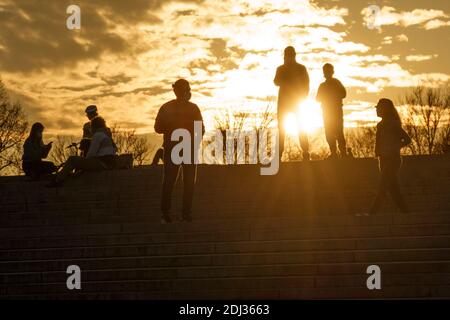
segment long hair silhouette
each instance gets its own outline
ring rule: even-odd
[[[380,99],[377,108],[379,113],[383,120],[388,121],[394,123],[399,126],[403,125],[402,124],[401,118],[396,108],[395,107],[393,102],[389,99],[383,98],[384,99]]]
[[[32,141],[37,141],[41,139],[38,135],[38,133],[43,131],[44,130],[44,126],[42,123],[38,122],[37,122],[32,125],[28,138],[28,139]]]

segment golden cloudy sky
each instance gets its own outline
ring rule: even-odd
[[[155,115],[160,105],[172,97],[171,83],[179,77],[189,79],[193,89],[193,101],[199,105],[207,121],[207,127],[212,128],[214,115],[224,109],[256,112],[265,109],[268,100],[278,92],[272,81],[276,67],[282,63],[282,52],[286,45],[296,46],[299,61],[307,66],[311,79],[311,98],[322,80],[321,67],[326,61],[335,64],[336,75],[348,89],[349,95],[345,101],[346,123],[350,125],[374,119],[374,111],[369,108],[382,96],[395,98],[407,88],[420,83],[435,86],[450,82],[450,1],[430,0],[367,1],[363,0],[329,1],[315,0],[129,0],[0,0],[0,77],[14,96],[23,103],[31,122],[43,121],[50,133],[79,134],[81,125],[85,120],[83,112],[86,105],[94,103],[109,123],[116,123],[125,128],[135,128],[142,132],[152,132]],[[73,3],[81,7],[81,30],[67,30],[66,25],[66,8]],[[367,28],[374,18],[368,5],[377,5],[381,9],[375,21],[379,28]]]

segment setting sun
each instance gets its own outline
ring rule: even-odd
[[[310,98],[308,98],[300,104],[296,113],[289,113],[284,120],[284,127],[288,135],[297,136],[300,131],[310,133],[323,126],[321,108],[319,103]]]

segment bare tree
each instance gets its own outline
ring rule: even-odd
[[[374,149],[375,149],[376,133],[376,126],[360,126],[356,128],[350,128],[346,130],[346,136],[347,146],[350,150],[353,156],[359,158],[370,158],[375,156]]]
[[[248,112],[233,112],[226,110],[227,111],[218,114],[214,117],[215,123],[215,128],[221,132],[223,139],[223,148],[224,164],[226,161],[226,149],[228,137],[228,133],[230,133],[234,136],[233,140],[234,144],[234,155],[236,159],[239,157],[238,150],[238,140],[240,136],[243,132],[244,128],[249,116]],[[247,145],[245,149],[247,150]]]
[[[113,137],[113,139],[118,149],[119,154],[133,154],[134,164],[139,165],[149,164],[151,161],[151,156],[156,146],[152,144],[148,141],[147,137],[143,135],[138,135],[134,129],[129,130],[125,129],[122,129],[116,125],[114,125],[111,130]]]
[[[52,149],[49,156],[50,159],[57,164],[62,164],[66,162],[70,156],[74,156],[78,154],[76,143],[77,139],[72,136],[56,136],[56,139],[53,144]]]
[[[283,155],[287,161],[300,161],[302,158],[302,153],[300,148],[298,144],[298,138],[292,136],[286,133],[285,138],[285,145],[283,153]]]
[[[255,117],[255,121],[253,127],[256,132],[257,136],[257,150],[259,150],[260,139],[260,135],[261,131],[269,129],[271,125],[274,121],[276,117],[275,113],[273,111],[273,104],[269,98],[265,109]],[[267,139],[266,144],[267,148],[266,152],[270,157],[272,156],[270,142],[272,138],[270,130],[267,133]],[[259,151],[257,156],[258,162],[261,161]]]
[[[413,140],[409,147],[412,154],[432,154],[441,152],[443,144],[448,144],[449,130],[449,88],[430,88],[421,86],[417,86],[410,91],[406,93],[404,97],[400,99],[400,103],[406,106],[403,116],[405,129]]]
[[[0,79],[0,174],[6,174],[11,171],[20,171],[21,156],[21,149],[28,127],[28,123],[22,108],[19,102],[11,102],[7,91],[2,81]]]

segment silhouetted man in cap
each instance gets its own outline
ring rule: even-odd
[[[164,167],[164,173],[161,202],[162,218],[161,223],[167,223],[171,222],[170,213],[172,191],[177,178],[180,167],[182,167],[184,188],[183,193],[183,198],[182,221],[191,221],[192,204],[196,172],[196,165],[194,160],[197,156],[198,151],[195,142],[195,127],[194,123],[197,121],[201,122],[201,137],[205,131],[201,112],[196,104],[190,102],[191,96],[191,89],[188,81],[181,79],[175,82],[172,87],[177,98],[166,103],[160,108],[155,121],[155,131],[164,135],[163,140],[163,147],[164,153],[163,157]],[[176,164],[172,156],[172,151],[179,142],[171,139],[172,133],[178,129],[184,129],[188,131],[190,135],[190,161],[188,163]]]
[[[280,160],[284,150],[285,130],[284,125],[284,121],[287,115],[292,112],[297,114],[300,103],[309,95],[309,76],[305,66],[296,62],[296,53],[294,48],[290,46],[284,50],[284,64],[278,67],[274,81],[275,85],[280,87],[279,89],[278,102],[278,111],[279,147],[279,154]],[[301,132],[299,137],[300,143],[303,153],[303,160],[310,160],[308,136],[305,132]]]
[[[326,80],[319,87],[317,94],[316,100],[321,103],[322,107],[325,133],[331,154],[330,158],[337,158],[337,142],[339,146],[340,156],[344,157],[347,155],[344,131],[343,100],[346,96],[346,89],[339,80],[333,77],[334,73],[334,66],[328,63],[323,66],[323,73]]]

